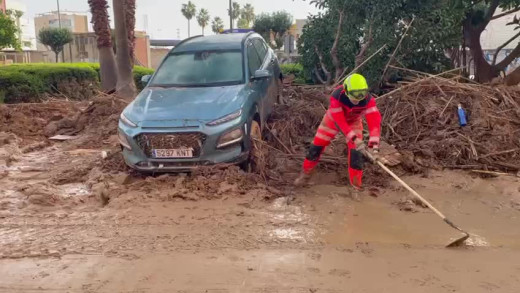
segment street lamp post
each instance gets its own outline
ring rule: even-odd
[[[233,27],[233,15],[232,0],[229,0],[229,7],[230,23],[230,33],[232,33]]]

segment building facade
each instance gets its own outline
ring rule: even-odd
[[[6,13],[6,0],[0,0],[0,11],[4,13]]]
[[[88,33],[88,19],[86,14],[69,12],[61,12],[59,16],[57,12],[51,12],[37,15],[34,19],[36,37],[41,29],[51,27],[56,28],[60,27],[60,21],[61,23],[61,27],[69,29],[73,34],[83,34]],[[44,45],[37,41],[37,49],[40,51],[46,51],[48,50],[45,45]]]
[[[59,57],[60,61],[64,55],[64,62],[82,62],[95,63],[99,62],[99,51],[97,47],[97,38],[94,32],[87,32],[85,33],[73,33],[73,41],[65,46],[63,52]],[[146,67],[150,67],[152,66],[149,37],[143,32],[136,32],[135,57],[135,64]],[[46,49],[42,51],[44,56],[44,62],[49,63],[55,63],[55,53],[45,48]]]
[[[481,36],[481,42],[485,57],[488,62],[491,63],[494,57],[496,50],[518,33],[517,27],[517,25],[507,25],[508,23],[512,23],[517,13],[513,13],[508,15],[491,21]],[[518,45],[518,41],[511,42],[500,51],[497,56],[497,62],[499,62],[511,53]],[[516,58],[506,69],[506,73],[511,71],[520,66],[520,60]],[[502,9],[497,9],[495,15],[503,13]]]
[[[5,9],[15,12],[15,15],[11,16],[15,19],[16,25],[20,28],[20,33],[19,37],[21,40],[21,46],[23,50],[33,50],[36,46],[36,39],[31,29],[30,24],[29,18],[27,18],[27,5],[21,1],[13,0],[7,0],[9,1],[4,0]],[[20,13],[21,15],[20,17],[16,17],[16,12]]]

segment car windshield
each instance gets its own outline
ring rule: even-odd
[[[153,86],[209,86],[239,84],[243,82],[242,52],[238,51],[202,51],[198,52],[174,53],[169,55],[158,70],[150,85]]]

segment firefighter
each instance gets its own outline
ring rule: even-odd
[[[313,171],[317,165],[322,154],[325,149],[336,136],[340,132],[344,134],[348,148],[348,169],[350,184],[358,191],[362,189],[362,181],[364,158],[364,152],[370,152],[375,158],[385,162],[384,158],[378,157],[379,150],[381,127],[381,115],[376,105],[375,98],[369,93],[367,81],[361,74],[352,74],[346,78],[343,85],[335,89],[330,98],[330,105],[316,133],[312,144],[309,149],[303,164],[303,170],[300,176],[296,179],[295,184],[297,186],[305,185],[309,180]],[[368,127],[370,137],[366,146],[363,140],[363,133],[362,117],[365,117]]]

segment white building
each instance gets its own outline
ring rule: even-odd
[[[31,50],[36,48],[36,40],[33,29],[27,16],[27,8],[26,4],[21,1],[11,0],[6,1],[6,6],[7,10],[18,11],[23,13],[22,18],[15,20],[20,27],[21,31],[22,49],[27,50]]]
[[[494,20],[490,22],[481,36],[481,43],[486,59],[491,63],[497,48],[504,44],[514,36],[520,32],[519,30],[514,30],[518,25],[506,25],[512,22],[517,13],[513,13]],[[497,57],[497,62],[499,62],[505,58],[519,43],[520,37],[510,43],[502,49]],[[509,72],[520,65],[520,60],[517,59],[505,70]],[[504,12],[503,10],[497,9],[495,16]]]

